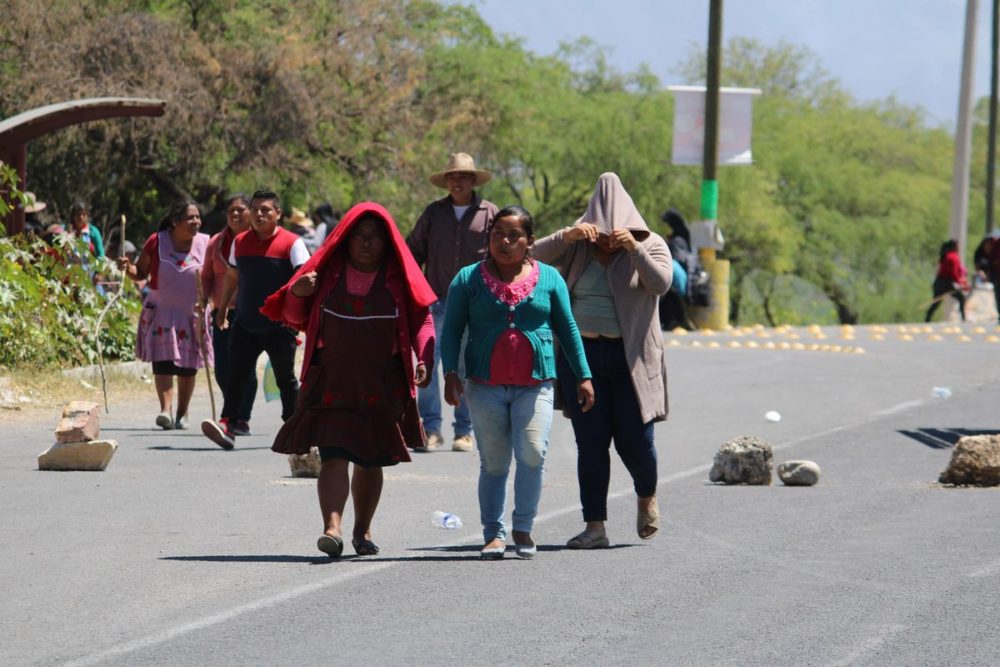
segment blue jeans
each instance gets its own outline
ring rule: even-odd
[[[512,457],[517,461],[514,484],[513,531],[531,532],[539,504],[544,471],[544,463],[553,414],[554,386],[552,380],[530,386],[506,385],[491,385],[468,380],[465,384],[466,396],[470,405],[477,433],[476,441],[480,456],[480,469],[478,492],[484,541],[488,543],[495,538],[506,539],[507,531],[504,523],[507,480]]]
[[[429,386],[425,389],[419,389],[417,394],[418,408],[423,424],[425,432],[441,432],[442,422],[442,390],[439,369],[441,335],[443,327],[446,305],[446,301],[443,297],[430,307],[434,321],[435,329],[435,344],[434,365],[429,371],[431,379]],[[468,401],[463,399],[461,403],[454,411],[455,419],[453,426],[455,437],[472,433],[473,427],[470,415]],[[464,375],[464,336],[459,358],[459,373]]]
[[[612,438],[616,449],[632,478],[635,491],[640,498],[655,495],[657,484],[657,458],[653,436],[653,422],[643,423],[622,341],[618,340],[584,338],[583,342],[595,393],[595,404],[590,411],[582,413],[576,399],[577,380],[564,356],[560,354],[557,370],[561,390],[570,413],[578,450],[577,470],[584,521],[607,521],[607,499],[610,477],[610,446]]]

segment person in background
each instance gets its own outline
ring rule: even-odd
[[[25,225],[24,229],[25,233],[41,236],[45,233],[47,227],[46,222],[42,220],[39,214],[46,210],[47,206],[46,202],[39,201],[34,193],[26,190],[23,194],[24,198],[23,205]]]
[[[310,254],[314,253],[321,244],[323,239],[317,235],[313,221],[307,217],[303,211],[293,207],[291,214],[287,221],[286,227],[301,238]]]
[[[980,277],[992,283],[997,312],[1000,317],[1000,230],[992,230],[978,245],[974,253],[974,261],[977,272]]]
[[[229,343],[229,377],[225,391],[221,423],[202,422],[203,433],[223,449],[232,449],[235,445],[232,425],[238,420],[260,355],[266,352],[271,363],[282,404],[282,420],[287,420],[294,412],[299,385],[293,368],[297,342],[295,331],[261,314],[260,309],[266,298],[285,285],[299,267],[310,257],[301,237],[277,225],[283,213],[278,195],[268,190],[259,190],[250,197],[250,229],[236,236],[230,251],[222,296],[219,303],[228,304],[236,297],[236,319],[230,324],[228,310],[220,308],[216,315],[216,325],[224,330],[232,326]]]
[[[464,394],[470,405],[480,459],[478,491],[484,543],[480,556],[486,559],[501,559],[506,549],[506,489],[512,455],[516,462],[512,535],[518,557],[533,558],[537,550],[531,534],[540,499],[554,402],[555,360],[553,330],[567,356],[575,379],[567,384],[579,410],[586,413],[595,403],[591,375],[571,310],[567,288],[558,271],[532,259],[530,251],[534,241],[532,216],[522,207],[512,206],[499,210],[488,229],[489,249],[487,259],[460,270],[449,287],[441,347],[446,399],[451,406],[458,406]],[[468,328],[464,385],[458,363],[462,338]]]
[[[328,202],[324,202],[313,211],[313,219],[316,224],[316,234],[319,240],[318,242],[321,246],[325,239],[334,229],[341,218],[341,213],[333,209],[332,205]]]
[[[301,389],[295,411],[280,429],[271,448],[276,452],[306,454],[312,445],[319,448],[322,465],[317,486],[324,530],[317,543],[319,549],[335,559],[343,552],[342,519],[348,495],[352,496],[354,508],[353,547],[358,556],[378,555],[380,549],[372,540],[371,525],[383,487],[383,467],[410,461],[407,447],[419,446],[424,439],[415,405],[415,386],[426,386],[433,361],[434,329],[429,307],[437,299],[411,255],[389,212],[376,203],[366,202],[351,208],[324,246],[277,293],[267,298],[263,313],[307,333]]]
[[[198,340],[199,328],[204,331],[208,324],[206,312],[198,307],[196,275],[204,263],[209,241],[208,235],[199,232],[201,224],[200,211],[194,200],[182,199],[173,204],[158,226],[158,231],[147,239],[137,261],[133,263],[127,256],[117,259],[118,266],[133,282],[148,278],[150,290],[140,316],[136,341],[136,354],[139,359],[151,362],[160,409],[154,423],[162,429],[186,429],[188,425],[188,410],[199,368],[213,363],[211,344],[206,345],[207,358],[203,357]],[[177,412],[173,417],[174,377],[177,385]]]
[[[565,404],[573,425],[578,451],[578,476],[585,529],[566,543],[573,550],[609,547],[606,530],[611,441],[632,478],[637,498],[636,530],[640,539],[652,539],[661,525],[656,495],[658,476],[653,426],[667,417],[667,374],[658,311],[659,298],[672,286],[672,259],[666,241],[649,229],[617,175],[608,171],[600,176],[585,213],[572,225],[537,242],[534,254],[542,261],[552,261],[566,278],[572,301],[572,313],[580,329],[587,360],[594,376],[595,409],[587,413],[568,400]],[[564,355],[559,360],[559,377],[563,395],[571,397],[574,380],[571,357]]]
[[[487,240],[486,230],[498,210],[494,204],[479,197],[474,188],[489,181],[492,175],[489,171],[476,168],[473,158],[464,152],[451,155],[444,170],[433,174],[428,178],[432,184],[448,191],[448,196],[427,206],[407,238],[407,243],[418,264],[423,265],[427,279],[439,300],[431,309],[440,342],[449,285],[462,267],[478,262],[485,256]],[[441,398],[437,368],[432,366],[430,386],[418,392],[419,408],[426,434],[426,442],[423,451],[437,449],[443,444]],[[462,399],[455,408],[453,451],[472,451],[474,441],[473,426],[466,401]],[[440,347],[434,355],[440,356]]]
[[[234,322],[239,318],[236,309],[237,295],[233,296],[226,304],[222,303],[225,278],[229,265],[228,259],[236,236],[250,229],[249,197],[242,193],[234,193],[224,202],[227,225],[210,239],[204,268],[201,274],[203,302],[202,308],[211,303],[212,341],[215,358],[214,375],[224,396],[229,387],[230,369],[230,346],[229,341],[231,330],[218,327],[218,313],[221,308],[227,310],[227,321]],[[251,434],[249,422],[257,390],[258,381],[255,369],[247,378],[235,419],[230,423],[222,421],[223,428],[236,436],[246,436]]]
[[[71,206],[70,215],[71,224],[67,232],[77,238],[92,256],[96,258],[101,258],[105,256],[105,251],[102,237],[100,231],[97,227],[90,224],[90,214],[88,205],[78,201]]]
[[[966,293],[969,289],[966,270],[958,253],[958,243],[954,240],[948,240],[941,245],[939,253],[939,263],[937,273],[932,288],[934,298],[925,315],[925,322],[930,322],[935,312],[946,296],[951,295],[958,303],[961,320],[965,322],[965,307]]]
[[[679,327],[692,331],[696,328],[690,317],[687,308],[689,302],[688,285],[688,265],[697,264],[697,255],[691,250],[689,229],[682,215],[675,209],[671,208],[663,214],[662,218],[672,230],[666,241],[672,258],[672,281],[670,289],[661,297],[659,316],[662,330],[672,330]]]

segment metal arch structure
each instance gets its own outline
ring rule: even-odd
[[[159,117],[165,114],[166,101],[146,98],[104,97],[77,100],[44,106],[17,115],[0,122],[0,160],[14,167],[19,177],[20,189],[27,189],[27,145],[30,141],[63,128],[91,121],[125,117]],[[19,205],[4,220],[8,235],[24,232],[25,216],[23,206]]]

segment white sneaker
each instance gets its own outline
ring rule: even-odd
[[[232,450],[235,445],[235,440],[225,433],[224,429],[215,422],[207,419],[201,422],[201,427],[203,434],[224,450]]]
[[[174,428],[178,430],[185,430],[188,428],[189,420],[188,415],[179,416],[175,419],[174,424]]]
[[[474,444],[473,436],[470,434],[465,434],[460,436],[456,436],[453,441],[452,447],[452,451],[467,452],[472,451]]]
[[[436,432],[428,432],[425,445],[428,450],[438,449],[444,444],[444,440],[440,433]]]
[[[155,420],[155,424],[159,427],[164,430],[172,430],[174,427],[174,421],[170,414],[163,412],[158,415]]]

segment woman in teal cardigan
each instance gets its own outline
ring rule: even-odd
[[[591,409],[594,399],[590,371],[572,312],[566,283],[556,269],[532,260],[529,252],[534,242],[532,217],[525,209],[513,205],[499,211],[487,231],[489,248],[486,260],[461,269],[449,287],[441,345],[442,362],[445,375],[445,400],[456,407],[464,394],[469,401],[481,464],[478,491],[485,544],[480,556],[489,559],[502,558],[506,549],[505,501],[507,480],[512,456],[517,462],[514,487],[513,536],[517,556],[531,559],[537,552],[531,533],[541,493],[544,463],[552,417],[556,371],[553,331],[557,337],[578,380],[577,399],[583,411]],[[466,383],[457,373],[462,334],[469,329],[465,353]]]

